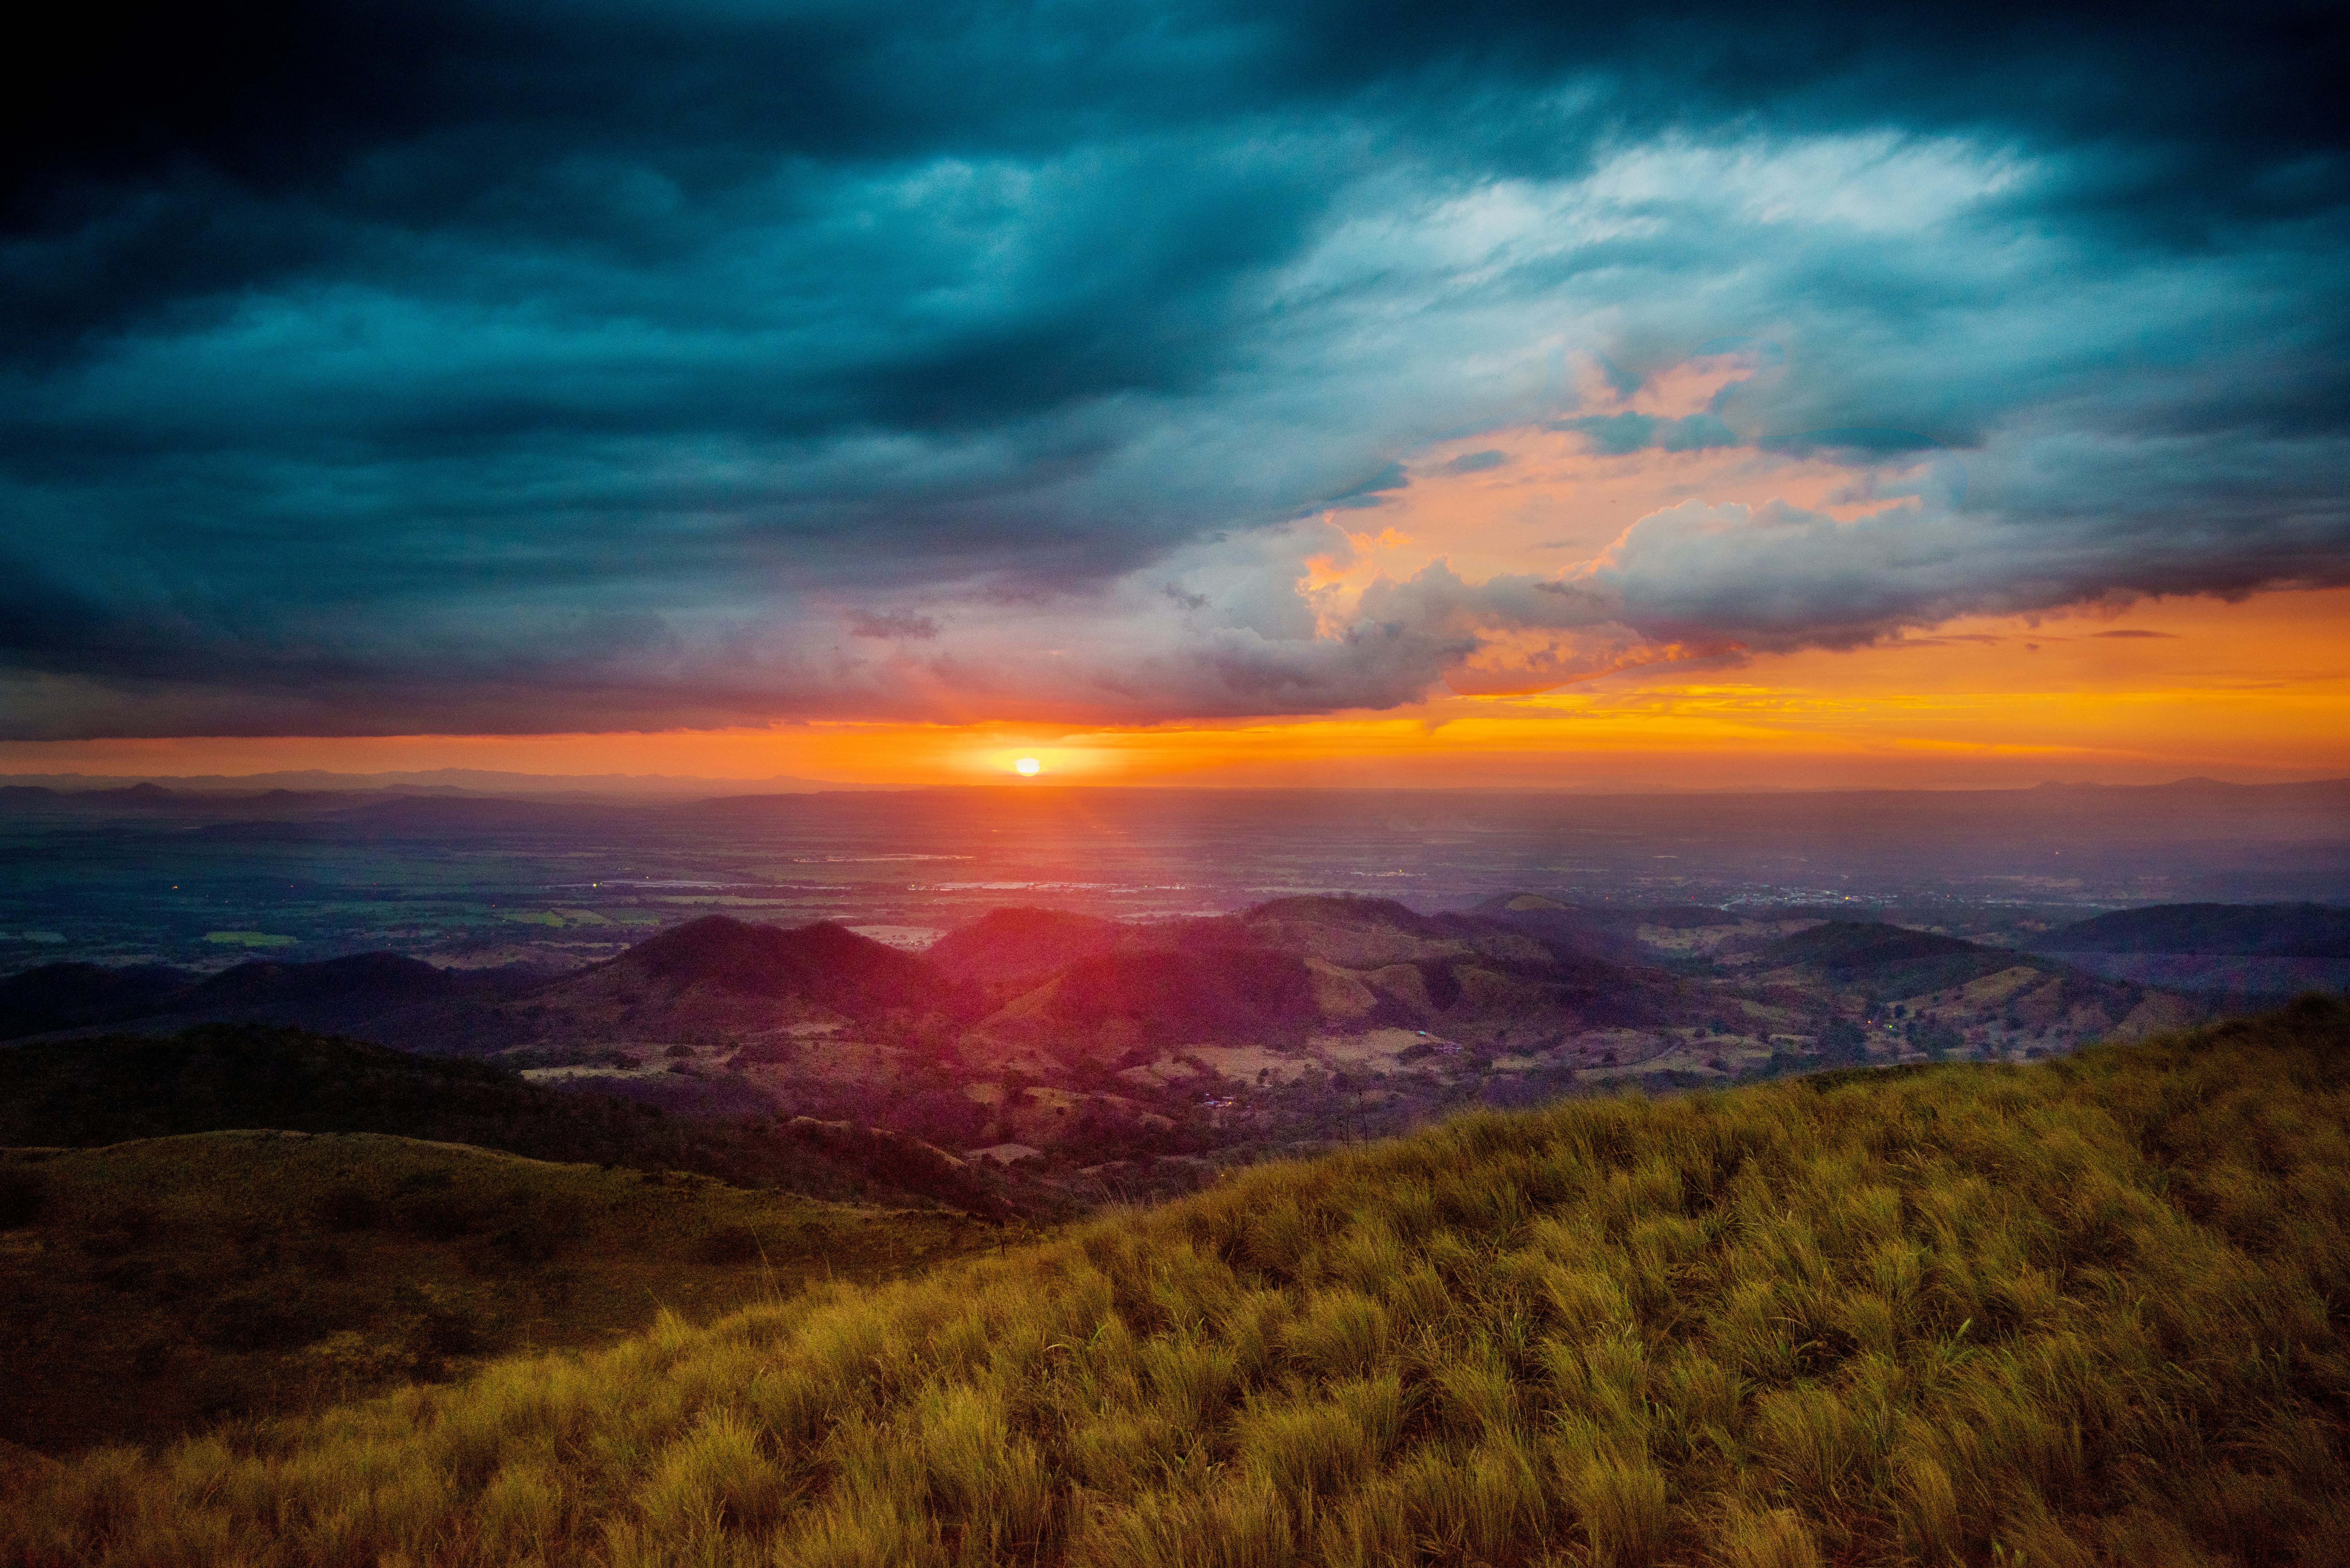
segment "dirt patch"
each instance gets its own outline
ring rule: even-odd
[[[1316,1064],[1311,1058],[1294,1054],[1282,1054],[1259,1046],[1196,1045],[1185,1048],[1181,1054],[1220,1076],[1239,1082],[1254,1083],[1261,1073],[1268,1075],[1268,1081],[1292,1082],[1315,1070]]]
[[[899,925],[862,925],[847,928],[854,933],[906,952],[924,952],[944,934],[941,928]]]
[[[2028,989],[2035,989],[2044,983],[2047,978],[2043,971],[2025,966],[2016,966],[1981,978],[1964,985],[1959,993],[1966,1005],[1978,1008],[1997,1006]]]

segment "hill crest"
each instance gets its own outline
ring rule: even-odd
[[[2258,905],[2203,903],[2158,906],[2111,912],[2048,932],[2032,942],[2034,950],[2054,953],[2150,953],[2280,958],[2350,958],[2350,909],[2303,902]]]

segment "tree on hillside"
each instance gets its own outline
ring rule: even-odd
[[[1866,1035],[1861,1025],[1848,1019],[1836,1018],[1829,1021],[1819,1034],[1817,1048],[1822,1058],[1830,1065],[1856,1065],[1865,1064]]]

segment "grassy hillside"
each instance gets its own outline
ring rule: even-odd
[[[1796,967],[1812,970],[1832,983],[1856,989],[1877,1000],[1902,998],[1959,986],[2020,965],[2054,973],[2064,973],[2062,965],[2033,956],[1987,948],[1950,937],[1880,923],[1831,920],[1764,947],[1752,961],[1758,970]]]
[[[730,1188],[697,1176],[540,1162],[460,1146],[380,1136],[260,1132],[164,1137],[96,1149],[0,1150],[0,1440],[62,1453],[96,1443],[159,1439],[220,1416],[311,1407],[524,1349],[608,1343],[642,1329],[663,1304],[700,1320],[827,1278],[871,1279],[995,1242],[998,1231],[957,1216],[849,1208]]]
[[[599,988],[626,1007],[640,1007],[664,992],[673,1006],[677,994],[698,988],[772,1001],[800,1002],[858,1018],[895,1012],[954,1012],[969,1004],[956,985],[945,981],[931,964],[827,921],[783,929],[712,915],[669,929],[572,981],[560,981],[549,990]]]
[[[1243,946],[1221,949],[1104,953],[1078,961],[1066,970],[1045,1011],[1055,1022],[1096,1033],[1107,1029],[1149,1043],[1215,1039],[1228,1035],[1301,1041],[1318,1018],[1312,978],[1304,962],[1294,955]]]
[[[1035,907],[995,909],[942,936],[922,956],[951,980],[985,985],[997,999],[1036,985],[1073,961],[1117,948],[1130,939],[1133,929],[1112,919]]]
[[[1186,1202],[1095,1223],[1053,1243],[879,1288],[819,1291],[696,1330],[672,1319],[616,1351],[508,1362],[458,1387],[419,1388],[285,1427],[90,1457],[33,1480],[0,1526],[0,1560],[17,1562],[1227,1564],[1503,1563],[2331,1563],[2350,1559],[2350,1348],[2336,1318],[2350,1276],[2350,1009],[2313,1000],[2267,1019],[2030,1066],[1957,1065],[1844,1075],[1662,1102],[1589,1101],[1520,1116],[1483,1116],[1309,1164],[1260,1168]]]

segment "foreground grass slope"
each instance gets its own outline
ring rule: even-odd
[[[1956,1066],[1814,1080],[1675,1100],[1586,1102],[1519,1116],[1482,1116],[1310,1164],[1257,1168],[1195,1199],[890,1286],[821,1291],[695,1329],[673,1319],[616,1351],[505,1362],[461,1386],[414,1389],[312,1419],[202,1438],[154,1454],[106,1451],[30,1481],[0,1529],[7,1561],[216,1563],[1345,1564],[1420,1561],[1487,1563],[2340,1563],[2350,1557],[2350,1350],[2339,1324],[2350,1268],[2350,1008],[2310,1000],[2271,1018],[2028,1067]]]

